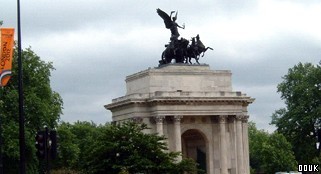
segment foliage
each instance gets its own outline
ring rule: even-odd
[[[263,130],[258,130],[253,122],[249,122],[249,136],[250,158],[250,163],[251,169],[257,172],[274,173],[278,171],[291,171],[296,170],[297,163],[294,156],[291,145],[285,138],[283,135],[276,132],[271,134]]]
[[[38,163],[35,153],[34,138],[37,130],[42,129],[45,125],[51,128],[55,127],[62,111],[62,100],[58,93],[51,90],[50,82],[51,71],[55,69],[50,62],[48,63],[43,61],[29,48],[22,51],[23,67],[23,78],[24,104],[26,151],[27,173],[37,173]],[[19,135],[18,90],[17,53],[15,52],[13,60],[12,76],[7,86],[0,88],[0,119],[2,127],[4,172],[7,173],[18,173],[19,147]]]
[[[151,173],[155,174],[160,173],[181,173],[185,171],[188,172],[196,172],[196,165],[193,161],[185,159],[178,163],[176,159],[181,154],[173,152],[168,152],[167,146],[164,142],[165,138],[158,136],[155,134],[146,134],[141,132],[148,127],[144,124],[136,124],[132,122],[125,122],[125,123],[114,125],[106,125],[100,128],[102,132],[98,135],[96,143],[91,145],[92,150],[87,159],[88,163],[87,170],[90,173],[117,173],[121,172],[126,173],[126,172],[133,173]]]
[[[278,92],[281,93],[281,97],[284,101],[286,105],[286,108],[282,108],[276,111],[272,116],[272,124],[276,125],[278,132],[284,135],[289,142],[291,142],[296,158],[300,164],[307,164],[313,162],[311,161],[319,156],[315,147],[316,139],[316,130],[321,127],[321,69],[320,65],[314,65],[310,63],[306,63],[304,64],[300,63],[289,69],[288,74],[283,77],[283,81],[278,86]]]
[[[88,121],[81,122],[77,121],[79,122],[74,123],[71,130],[73,134],[74,134],[76,138],[74,140],[80,150],[81,150],[76,168],[79,169],[83,169],[86,164],[87,164],[86,157],[88,156],[92,149],[90,147],[94,144],[95,144],[97,140],[97,136],[100,134],[100,130],[99,126],[98,126],[92,122],[86,122]]]
[[[76,166],[79,160],[79,156],[81,152],[78,146],[74,141],[77,137],[71,132],[72,126],[68,123],[64,123],[64,122],[58,126],[57,131],[57,132],[59,136],[59,141],[58,139],[59,144],[58,148],[59,148],[58,158],[55,162],[54,167],[59,166],[59,168],[64,168],[69,169],[76,168],[73,166]]]
[[[81,173],[80,172],[69,169],[68,169],[62,168],[64,169],[54,169],[50,171],[50,174],[83,174]]]
[[[147,128],[145,124],[138,125],[132,122],[127,122],[120,125],[107,124],[98,126],[93,123],[87,122],[79,122],[79,121],[73,124],[63,122],[59,124],[58,128],[59,140],[59,152],[58,159],[54,165],[55,171],[69,171],[85,173],[159,173],[182,173],[185,171],[192,173],[196,173],[196,163],[191,159],[185,159],[178,163],[176,160],[180,153],[168,152],[167,146],[164,142],[165,138],[157,136],[156,134],[146,134],[142,131]]]
[[[91,150],[90,148],[91,144],[95,144],[96,138],[99,133],[99,129],[94,123],[85,121],[81,122],[79,121],[73,124],[62,122],[60,123],[57,129],[59,137],[59,149],[58,158],[52,167],[57,168],[64,168],[67,170],[74,170],[81,171],[87,163],[85,158]]]

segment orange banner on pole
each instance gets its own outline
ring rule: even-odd
[[[14,28],[0,28],[0,44],[1,42],[0,49],[0,85],[1,87],[5,86],[8,82],[11,76],[12,72],[11,70],[12,68],[13,49],[14,45]]]

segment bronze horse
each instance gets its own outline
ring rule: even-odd
[[[191,45],[188,46],[186,53],[187,53],[185,57],[186,58],[185,63],[189,63],[192,64],[191,59],[194,58],[199,65],[199,62],[198,62],[200,55],[201,55],[201,53],[203,58],[204,54],[208,49],[213,50],[213,48],[209,47],[205,47],[203,43],[201,41],[199,35],[195,36],[197,37],[193,37],[191,41],[192,41]]]
[[[167,64],[171,63],[173,59],[175,59],[175,63],[187,63],[192,64],[191,59],[193,58],[195,59],[197,64],[201,64],[198,62],[199,58],[204,56],[204,54],[208,49],[213,50],[213,48],[209,47],[205,47],[203,43],[201,41],[199,35],[195,36],[197,37],[193,37],[191,41],[192,41],[190,45],[189,46],[189,41],[186,39],[182,38],[179,40],[172,40],[169,44],[165,45],[166,49],[162,52],[161,59],[159,62],[160,65]]]
[[[160,65],[165,64],[171,63],[173,59],[175,59],[175,63],[184,63],[185,57],[187,53],[186,53],[189,42],[187,39],[182,38],[179,40],[173,40],[169,43],[171,44],[166,45],[165,44],[166,48],[162,53],[161,60],[159,61]]]

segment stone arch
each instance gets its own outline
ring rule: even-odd
[[[209,163],[208,157],[209,155],[209,147],[208,140],[206,136],[203,132],[198,129],[189,129],[185,131],[184,131],[182,135],[181,134],[182,146],[182,153],[183,157],[186,157],[194,159],[198,164],[199,162],[199,168],[208,171]]]

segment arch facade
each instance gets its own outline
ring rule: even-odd
[[[192,157],[197,161],[202,162],[202,167],[206,168],[207,173],[214,174],[249,174],[249,157],[247,123],[248,117],[247,106],[255,100],[238,91],[232,91],[231,72],[226,70],[211,70],[208,65],[188,65],[170,64],[166,66],[145,70],[126,77],[127,92],[125,96],[113,99],[112,103],[104,106],[112,112],[113,121],[121,121],[130,119],[148,124],[151,129],[146,131],[146,133],[157,133],[166,137],[169,150],[174,151],[182,152],[183,157]]]

